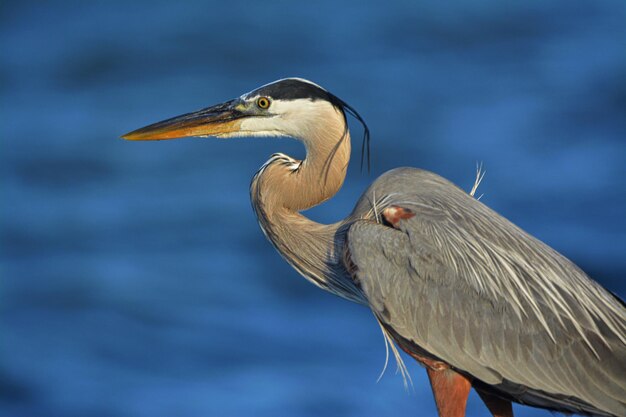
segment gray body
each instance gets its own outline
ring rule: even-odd
[[[403,222],[400,231],[369,220],[356,221],[348,229],[348,243],[361,289],[377,318],[411,349],[418,349],[448,363],[460,372],[470,375],[498,394],[517,402],[565,412],[604,415],[626,415],[626,351],[624,341],[626,318],[624,306],[618,299],[588,277],[570,261],[441,177],[427,171],[405,168],[388,172],[377,180],[360,199],[353,216],[369,213],[374,196],[387,204],[411,208],[417,215]]]

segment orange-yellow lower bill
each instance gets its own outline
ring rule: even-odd
[[[152,125],[133,131],[122,136],[125,140],[162,140],[198,136],[217,136],[233,132],[239,130],[240,120],[232,120],[225,122],[218,122],[194,126],[186,126],[182,125],[178,126],[152,127]]]

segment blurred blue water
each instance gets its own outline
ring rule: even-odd
[[[373,173],[368,177],[352,166],[345,187],[333,201],[309,212],[319,221],[333,221],[347,214],[366,185],[385,170],[402,165],[430,168],[469,190],[477,160],[486,166],[483,201],[574,260],[595,278],[623,297],[626,292],[626,19],[626,3],[618,0],[600,2],[528,1],[514,5],[491,0],[459,3],[406,1],[384,6],[322,1],[299,4],[288,2],[68,2],[3,2],[0,6],[1,172],[0,325],[0,416],[313,416],[436,415],[424,371],[410,364],[415,388],[407,393],[392,371],[375,383],[384,362],[384,342],[368,311],[322,292],[305,282],[280,259],[258,230],[248,200],[248,180],[271,152],[279,151],[300,157],[304,154],[297,142],[266,140],[192,140],[132,144],[116,139],[120,134],[154,121],[228,99],[264,83],[287,76],[301,76],[320,83],[356,107],[372,127]],[[487,410],[472,396],[468,414],[485,415]],[[515,411],[521,416],[548,415],[522,406]]]

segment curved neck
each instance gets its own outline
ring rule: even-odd
[[[274,209],[298,212],[311,208],[329,199],[339,191],[346,176],[350,155],[350,136],[348,130],[329,129],[322,132],[317,132],[316,137],[303,140],[307,154],[303,161],[297,161],[285,155],[276,154],[273,160],[258,172],[254,179],[266,187],[267,191],[260,197],[265,197],[266,201],[274,205]]]
[[[323,131],[311,132],[310,137],[302,138],[307,150],[307,157],[301,162],[282,154],[275,154],[256,174],[251,185],[251,200],[260,225],[266,236],[286,260],[307,279],[322,288],[348,299],[359,302],[364,302],[362,296],[346,272],[341,261],[347,223],[344,221],[329,225],[320,224],[311,220],[299,213],[329,199],[340,190],[346,175],[350,154],[350,137],[345,123],[342,119],[340,123],[331,124]]]

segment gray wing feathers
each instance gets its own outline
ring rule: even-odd
[[[417,216],[400,222],[398,230],[368,220],[356,221],[348,231],[349,250],[362,289],[380,320],[402,337],[460,370],[515,397],[518,401],[554,408],[588,413],[626,415],[626,315],[624,307],[611,295],[560,254],[533,238],[450,183],[434,174],[414,169],[399,169],[384,175],[364,194],[355,211],[367,212],[374,203],[377,213],[389,205],[398,205],[412,210]],[[379,202],[370,200],[379,195]]]

